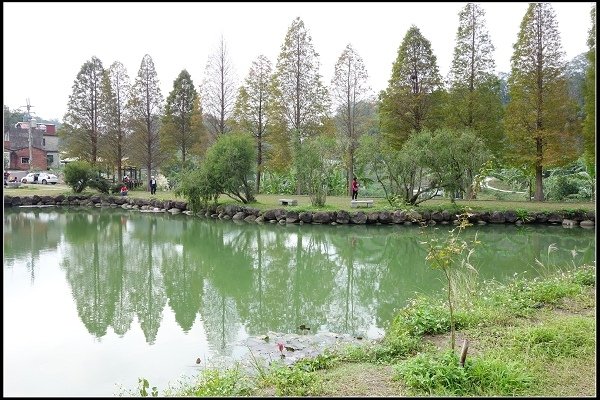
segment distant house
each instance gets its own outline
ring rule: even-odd
[[[60,164],[59,149],[59,139],[56,133],[56,127],[54,124],[42,123],[33,123],[31,131],[31,159],[30,161],[29,142],[29,122],[19,122],[4,132],[4,159],[8,169],[17,170],[29,170],[31,165],[34,170],[45,170],[53,168],[58,168]]]

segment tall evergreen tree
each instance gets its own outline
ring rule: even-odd
[[[351,191],[349,183],[354,175],[355,154],[358,146],[358,140],[365,128],[364,118],[368,105],[367,101],[370,91],[367,83],[368,75],[363,60],[349,43],[336,62],[331,88],[333,102],[343,139],[343,144],[346,152],[348,172],[347,177],[347,185],[350,195]]]
[[[203,85],[203,107],[208,116],[206,119],[210,131],[213,137],[229,132],[230,128],[227,124],[233,110],[236,93],[236,81],[234,69],[223,36],[221,36],[218,46],[214,53],[208,57]]]
[[[595,77],[596,63],[596,6],[594,5],[591,10],[591,27],[589,31],[588,42],[589,50],[587,54],[589,64],[586,72],[584,94],[585,106],[585,118],[583,126],[584,142],[584,153],[587,169],[590,174],[595,177],[595,154],[596,130],[595,109],[596,105],[595,101],[596,81]]]
[[[121,62],[115,60],[105,72],[102,89],[103,106],[102,110],[103,132],[101,149],[102,157],[111,165],[117,167],[117,173],[119,181],[122,181],[123,171],[122,159],[126,154],[126,141],[128,137],[128,114],[126,106],[129,100],[131,88],[130,79],[124,66]]]
[[[440,90],[442,82],[435,56],[432,51],[430,42],[423,36],[418,28],[413,25],[407,32],[399,48],[397,57],[393,64],[392,73],[387,89],[380,93],[380,112],[381,130],[388,143],[398,150],[413,132],[420,132],[423,128],[436,129],[440,123],[441,115],[441,94]]]
[[[69,156],[78,157],[95,165],[99,155],[99,140],[101,133],[99,128],[101,107],[101,91],[104,69],[101,60],[94,56],[83,64],[74,82],[64,118],[64,124],[61,134],[65,149]]]
[[[235,120],[240,127],[242,131],[248,132],[256,139],[257,155],[256,160],[257,164],[256,187],[256,193],[260,193],[260,188],[261,176],[263,172],[263,155],[265,143],[265,135],[270,121],[266,112],[271,93],[270,88],[270,82],[272,75],[272,68],[271,63],[266,56],[260,55],[252,64],[244,85],[240,88],[234,111]]]
[[[578,151],[575,134],[576,120],[574,102],[569,98],[567,81],[565,75],[565,56],[562,50],[555,12],[549,3],[530,3],[522,22],[511,60],[511,75],[509,79],[510,100],[506,112],[506,123],[510,158],[513,165],[524,166],[535,173],[536,187],[534,197],[536,201],[544,201],[543,182],[543,169],[552,166],[562,165],[576,158]]]
[[[326,88],[322,83],[319,68],[318,54],[313,47],[312,40],[302,20],[298,17],[292,23],[288,30],[276,63],[274,100],[279,104],[274,109],[281,113],[286,123],[289,136],[295,138],[295,145],[299,145],[303,139],[317,134],[327,114],[328,106],[328,96]]]
[[[176,151],[181,156],[182,166],[186,164],[186,157],[195,144],[199,141],[202,134],[202,125],[193,124],[194,114],[200,112],[198,106],[198,94],[189,73],[184,69],[180,73],[174,82],[173,89],[170,93],[166,102],[165,113],[161,130],[161,142],[167,152],[172,153]]]
[[[164,156],[160,152],[159,131],[162,114],[163,100],[154,64],[150,55],[146,54],[143,58],[134,84],[132,88],[129,106],[132,118],[132,134],[131,147],[133,160],[141,165],[145,166],[147,170],[147,175],[148,191],[150,187],[150,176],[155,168],[159,166]]]
[[[319,69],[318,53],[314,49],[311,37],[302,20],[298,17],[292,23],[287,32],[277,60],[275,73],[273,79],[273,102],[269,108],[276,128],[273,132],[273,138],[278,147],[275,152],[279,156],[276,164],[282,165],[281,160],[289,165],[290,159],[296,162],[301,162],[297,156],[305,139],[315,136],[325,131],[328,121],[329,99],[326,87],[322,84]],[[296,194],[300,194],[302,190],[300,180],[297,180]],[[286,160],[279,157],[287,154],[292,155]]]
[[[500,94],[500,81],[495,75],[495,64],[493,55],[494,47],[491,41],[486,27],[485,12],[478,4],[468,3],[459,13],[459,25],[456,36],[456,43],[449,75],[449,92],[447,100],[448,110],[446,116],[446,126],[457,129],[467,128],[472,129],[476,136],[481,138],[489,149],[498,157],[502,155],[502,147],[504,139],[504,133],[502,125],[503,111]]]

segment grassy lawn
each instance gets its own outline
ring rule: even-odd
[[[477,200],[456,200],[456,207],[463,208],[469,208],[475,211],[491,211],[514,210],[520,209],[530,211],[584,210],[589,211],[595,210],[595,202],[537,202],[511,199],[501,200],[490,198],[484,194]],[[282,198],[298,200],[298,206],[290,206],[285,208],[296,211],[339,210],[356,211],[360,209],[351,207],[349,196],[328,196],[325,207],[312,207],[309,196],[303,195],[281,195],[259,194],[255,203],[249,205],[262,210],[280,208],[278,200]],[[67,185],[42,185],[26,184],[18,188],[4,188],[4,195],[19,196],[74,194]],[[129,197],[148,199],[153,198],[161,200],[171,200],[186,201],[181,197],[176,197],[172,191],[160,191],[155,195],[150,195],[149,191],[135,190],[129,192]],[[442,198],[430,200],[420,204],[416,209],[450,209],[454,207],[449,199]],[[369,198],[374,200],[373,207],[366,209],[361,207],[360,210],[370,210],[375,211],[394,210],[384,198]],[[226,196],[221,196],[218,202],[228,204],[242,204]],[[87,190],[83,194],[97,194],[97,191]],[[365,196],[358,200],[364,200]]]

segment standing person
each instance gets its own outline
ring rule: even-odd
[[[10,173],[8,171],[4,171],[4,186],[7,186],[7,183],[9,179]]]
[[[352,196],[352,200],[356,200],[357,198],[359,186],[359,184],[356,177],[354,177],[351,184]]]
[[[151,176],[150,184],[151,194],[155,194],[156,192],[157,186],[157,182],[154,176]]]

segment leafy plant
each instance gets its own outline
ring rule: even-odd
[[[461,214],[458,220],[459,224],[455,229],[451,230],[449,236],[441,242],[439,238],[433,238],[426,242],[420,242],[427,246],[427,253],[426,260],[433,268],[442,270],[447,280],[447,303],[450,317],[451,339],[451,349],[454,350],[455,346],[455,331],[454,310],[452,284],[452,270],[459,267],[466,267],[475,271],[469,260],[474,250],[473,247],[479,243],[476,234],[472,241],[468,243],[460,238],[461,231],[467,227],[473,225],[468,222],[468,215]]]
[[[70,186],[75,193],[81,193],[89,184],[91,180],[95,178],[96,174],[92,165],[85,161],[75,161],[67,164],[64,169],[64,180],[66,184]]]
[[[141,397],[148,397],[149,393],[148,391],[149,385],[149,383],[147,379],[143,378],[138,378],[139,388],[139,392]],[[152,397],[156,397],[158,396],[158,392],[157,387],[153,386],[152,388],[151,395]]]
[[[88,186],[97,190],[101,193],[105,194],[109,194],[109,193],[111,189],[111,183],[107,180],[101,177],[97,177],[95,178],[90,180],[88,184]]]
[[[323,136],[305,140],[297,151],[294,161],[295,166],[299,180],[308,193],[312,205],[321,207],[325,205],[329,187],[328,182],[334,168],[334,162],[330,154],[334,145],[332,139]]]
[[[304,358],[296,362],[295,366],[308,372],[313,372],[318,370],[322,370],[332,368],[335,364],[337,360],[335,356],[329,353],[324,353],[311,358]]]
[[[517,209],[516,208],[515,213],[517,217],[517,221],[520,221],[524,223],[530,222],[533,218],[529,216],[529,212],[527,210],[523,209]]]

